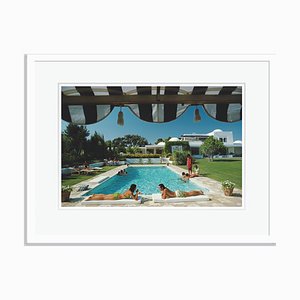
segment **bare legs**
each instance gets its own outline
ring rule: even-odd
[[[114,195],[108,194],[93,194],[95,195],[91,195],[87,200],[87,201],[92,200],[115,200],[114,197]]]
[[[204,194],[203,191],[199,190],[199,191],[194,190],[196,191],[193,191],[185,192],[185,196],[188,197],[200,195],[203,195]]]

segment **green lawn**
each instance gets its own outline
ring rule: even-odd
[[[200,166],[200,175],[214,179],[221,182],[225,180],[229,180],[235,183],[237,188],[242,188],[242,159],[215,159],[214,161],[210,161],[207,159],[199,159],[195,162]],[[181,166],[185,168],[187,166]]]
[[[72,186],[80,182],[91,178],[101,174],[105,172],[113,169],[117,167],[115,166],[105,166],[101,168],[103,169],[91,175],[84,175],[74,174],[69,177],[62,179],[62,185],[67,185]]]

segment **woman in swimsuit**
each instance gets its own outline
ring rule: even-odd
[[[188,174],[191,175],[192,173],[192,156],[189,154],[188,153],[186,161],[187,163]]]
[[[189,197],[193,196],[202,195],[204,194],[203,191],[199,190],[189,191],[182,191],[178,190],[174,192],[170,190],[162,184],[159,184],[159,188],[161,192],[162,198],[163,199],[179,197],[181,198],[184,197]]]
[[[136,189],[136,185],[134,184],[132,184],[128,190],[123,193],[105,194],[94,194],[90,196],[87,200],[114,200],[127,199],[131,199],[138,200],[138,195],[141,193],[137,190]]]

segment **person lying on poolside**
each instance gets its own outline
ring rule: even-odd
[[[172,191],[166,187],[165,188],[164,184],[159,184],[159,188],[161,192],[162,198],[163,199],[179,197],[180,198],[185,197],[189,197],[193,196],[202,195],[204,194],[203,191],[199,190],[189,191],[182,191],[178,190],[174,192],[175,191]]]
[[[199,175],[196,171],[196,173],[192,173],[190,176],[187,172],[186,175],[187,176],[190,178],[199,177]]]
[[[130,188],[126,191],[123,193],[105,194],[94,194],[90,196],[87,200],[114,200],[127,199],[131,199],[138,200],[138,196],[140,193],[138,189],[136,189],[136,185],[135,184],[131,184]]]
[[[193,173],[190,175],[187,173],[186,172],[185,177],[187,182],[190,178],[199,177],[199,176]]]

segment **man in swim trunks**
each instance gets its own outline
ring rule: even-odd
[[[123,193],[105,194],[95,194],[90,196],[87,200],[114,200],[127,199],[131,199],[138,200],[138,195],[141,193],[136,189],[136,185],[134,184],[132,184],[128,190]]]
[[[163,185],[165,184],[159,184],[159,188],[161,192],[162,198],[163,199],[179,197],[179,198],[195,196],[199,195],[203,195],[204,194],[203,191],[199,190],[189,191],[182,191],[178,190],[174,192],[174,191],[169,190],[168,188]]]

